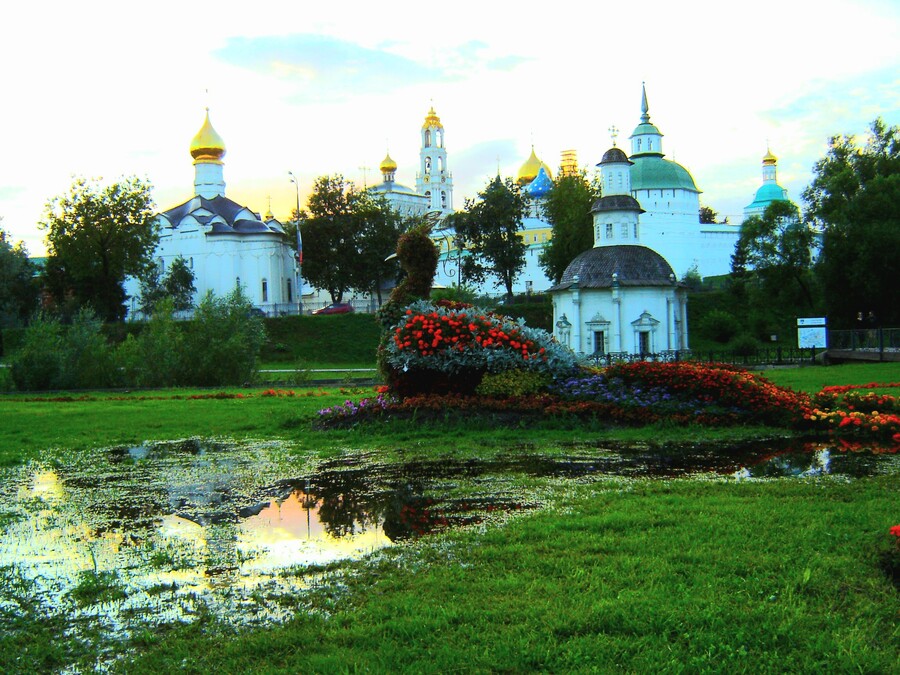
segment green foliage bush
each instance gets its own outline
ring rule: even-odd
[[[698,330],[705,337],[716,342],[724,344],[727,343],[734,338],[738,331],[738,324],[736,318],[730,313],[723,310],[715,309],[707,313],[703,318],[698,321]]]
[[[184,351],[185,338],[184,332],[174,319],[174,302],[170,299],[164,299],[157,304],[154,314],[137,337],[129,334],[118,350],[119,360],[123,370],[125,381],[134,386],[143,387],[165,387],[187,382],[183,363],[187,357]]]
[[[65,389],[81,389],[118,386],[121,382],[115,351],[104,336],[102,322],[91,310],[81,309],[75,316],[73,322],[64,333],[60,377],[54,388]]]
[[[446,301],[464,303],[473,305],[477,304],[478,297],[475,291],[465,286],[453,286],[449,287],[431,290],[430,298],[433,302]]]
[[[16,388],[21,391],[44,390],[53,388],[58,383],[61,370],[62,346],[63,342],[62,327],[56,319],[38,315],[32,322],[22,337],[21,345],[11,360],[11,372]]]
[[[552,378],[547,374],[517,369],[495,373],[486,374],[477,388],[475,393],[482,395],[500,397],[523,396],[536,394],[542,391],[552,382]]]
[[[742,356],[751,356],[757,353],[761,347],[761,343],[749,333],[742,333],[734,338],[727,347],[736,354]]]
[[[552,302],[549,296],[531,296],[535,299],[525,300],[523,296],[518,296],[514,302],[504,304],[499,308],[505,316],[515,319],[523,319],[528,326],[552,332],[552,319],[553,313]]]
[[[261,319],[251,314],[252,303],[239,287],[226,296],[218,299],[210,291],[199,303],[184,337],[183,361],[184,377],[186,381],[199,386],[215,386],[227,384],[240,384],[252,382],[256,378],[259,352],[265,339],[265,328]]]
[[[174,321],[172,301],[162,302],[151,320],[139,334],[128,333],[123,343],[115,348],[107,338],[101,323],[92,312],[81,311],[75,315],[72,325],[66,328],[55,318],[37,317],[24,334],[21,346],[11,359],[11,377],[18,390],[76,389],[124,386],[157,387],[181,385],[212,386],[245,384],[255,379],[261,345],[265,339],[265,329],[261,319],[249,313],[252,305],[239,288],[224,298],[217,298],[210,292],[199,305],[192,320],[182,323]]]
[[[22,345],[11,359],[12,378],[18,390],[79,389],[115,386],[119,379],[115,351],[111,348],[103,334],[101,321],[89,309],[76,312],[71,326],[63,327],[57,319],[38,315],[25,332]]]

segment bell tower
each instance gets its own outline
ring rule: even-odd
[[[443,216],[453,212],[452,190],[453,192],[452,174],[447,167],[447,154],[445,144],[444,128],[432,105],[424,121],[421,131],[420,170],[417,174],[416,186],[417,192],[429,198],[429,210],[440,212]]]

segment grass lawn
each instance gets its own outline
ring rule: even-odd
[[[743,482],[728,478],[559,480],[552,488],[549,506],[500,525],[461,530],[382,550],[365,560],[335,567],[331,577],[298,600],[295,620],[262,628],[234,630],[201,615],[192,625],[172,624],[142,634],[114,651],[126,655],[111,667],[120,672],[524,672],[700,672],[745,673],[900,672],[900,594],[879,566],[891,542],[887,529],[900,522],[900,480],[892,473],[864,478],[775,479]],[[53,397],[0,396],[0,464],[7,467],[31,460],[65,460],[66,453],[115,444],[198,436],[292,440],[299,459],[367,455],[386,461],[455,456],[489,457],[527,447],[528,452],[566,453],[572,443],[609,439],[686,441],[772,435],[785,431],[759,428],[716,430],[659,426],[641,429],[570,428],[526,430],[407,424],[333,432],[312,431],[309,422],[317,409],[371,393],[371,388],[311,390],[309,396],[263,397],[258,389],[230,390],[251,396],[240,399],[187,399],[210,391],[171,390],[128,394],[90,394],[90,400],[52,401]],[[89,620],[74,634],[32,604],[0,603],[0,672],[90,671],[97,657]],[[812,392],[824,385],[900,381],[898,363],[766,371],[774,382]],[[0,579],[7,592],[18,583],[9,568],[1,568]]]

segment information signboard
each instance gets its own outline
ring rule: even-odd
[[[825,317],[817,317],[813,318],[797,318],[798,334],[798,348],[810,348],[823,349],[827,348],[827,322]]]

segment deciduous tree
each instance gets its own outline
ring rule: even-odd
[[[341,302],[345,293],[350,289],[379,295],[382,282],[396,275],[399,269],[395,261],[384,262],[394,251],[402,226],[401,219],[383,199],[375,199],[367,192],[359,192],[352,182],[347,181],[340,175],[318,177],[308,201],[307,210],[301,213],[300,226],[304,249],[303,276],[313,286],[328,291],[333,302]]]
[[[478,196],[478,200],[466,200],[465,210],[454,215],[451,222],[455,232],[455,245],[465,251],[461,261],[462,277],[469,283],[482,283],[489,277],[496,279],[495,286],[505,288],[507,298],[511,298],[513,284],[525,265],[526,244],[520,235],[525,209],[525,200],[516,184],[509,178],[504,180],[497,175]]]
[[[139,276],[149,261],[158,239],[154,223],[154,207],[148,183],[136,177],[128,177],[106,186],[80,178],[75,180],[68,194],[53,198],[47,203],[44,218],[39,227],[47,231],[49,288],[60,302],[70,295],[81,305],[90,306],[105,320],[114,321],[125,317],[125,298],[123,283],[127,276]]]
[[[193,306],[193,296],[196,290],[194,283],[195,277],[186,260],[180,254],[172,262],[165,274],[161,276],[159,264],[154,261],[149,262],[140,277],[140,306],[141,312],[148,316],[154,314],[157,306],[162,299],[169,297],[172,301],[172,308],[176,311],[181,311],[189,309]]]
[[[561,176],[545,198],[543,205],[544,216],[552,226],[552,236],[540,254],[539,264],[554,285],[560,281],[565,270],[575,257],[593,246],[593,229],[591,209],[594,202],[600,195],[600,185],[592,185],[587,179],[584,171],[576,174]]]
[[[817,267],[824,290],[828,315],[834,325],[852,326],[860,312],[873,315],[883,325],[900,326],[900,305],[897,301],[897,281],[900,277],[900,173],[900,127],[886,125],[880,118],[871,124],[871,132],[862,147],[853,136],[836,136],[831,139],[827,153],[814,167],[814,180],[802,194],[808,205],[807,216],[822,232],[822,248]]]
[[[6,232],[0,229],[0,326],[15,324],[25,319],[34,311],[37,297],[37,288],[34,282],[34,268],[28,257],[27,251],[21,241],[15,244],[11,242]]]

